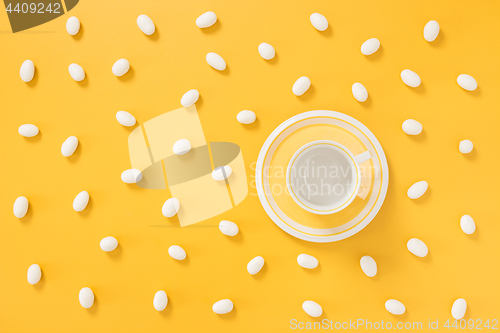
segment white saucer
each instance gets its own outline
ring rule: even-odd
[[[322,110],[306,112],[293,117],[285,121],[274,130],[265,142],[258,157],[256,172],[256,183],[258,195],[262,205],[269,216],[281,229],[298,238],[313,242],[331,242],[340,240],[353,235],[358,232],[371,222],[378,212],[385,198],[388,185],[388,167],[384,152],[378,141],[368,128],[354,118],[338,112]],[[313,140],[331,140],[339,142],[351,150],[355,155],[367,150],[373,155],[372,160],[361,164],[365,171],[362,187],[365,191],[357,197],[345,210],[329,215],[319,215],[308,212],[294,202],[286,189],[286,182],[276,170],[286,166],[293,155],[300,147]]]

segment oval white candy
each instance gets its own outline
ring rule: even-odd
[[[85,77],[85,72],[83,68],[80,65],[73,63],[71,64],[70,64],[68,68],[70,76],[76,81],[82,81]]]
[[[110,236],[103,238],[100,242],[100,246],[102,250],[106,252],[110,252],[116,249],[118,245],[118,243],[117,239],[111,236]]]
[[[77,137],[73,136],[69,136],[64,142],[61,147],[61,152],[63,156],[68,157],[72,155],[74,153],[78,146],[78,141]]]
[[[425,257],[428,253],[428,249],[425,243],[419,239],[415,238],[411,238],[407,243],[407,247],[410,252],[416,256],[421,257]]]
[[[89,201],[89,193],[86,191],[82,191],[76,196],[73,202],[73,209],[78,212],[79,212],[83,211],[86,207]]]
[[[112,67],[112,71],[114,75],[118,77],[122,76],[128,72],[130,68],[130,64],[128,60],[126,59],[120,59],[116,61]]]
[[[467,303],[464,298],[460,298],[456,300],[455,301],[452,306],[451,312],[454,319],[459,320],[463,318],[466,312],[467,308]]]
[[[168,252],[171,257],[177,260],[183,260],[186,258],[186,254],[185,250],[181,247],[177,245],[173,245],[169,247]]]
[[[25,60],[27,61],[24,61],[20,69],[20,75],[21,79],[25,82],[29,82],[33,79],[35,71],[34,63],[30,60]]]
[[[137,183],[142,180],[143,176],[141,171],[137,169],[129,169],[122,172],[121,176],[122,182],[130,184]]]
[[[134,126],[136,123],[136,118],[130,113],[126,111],[118,111],[116,114],[116,118],[118,122],[122,125],[127,127]]]
[[[18,218],[23,218],[26,214],[28,210],[29,204],[28,200],[25,196],[21,196],[16,199],[13,207],[13,211],[14,215]]]
[[[292,88],[292,92],[297,96],[301,96],[302,95],[310,88],[311,84],[311,80],[307,77],[304,76],[297,79]]]
[[[222,220],[219,224],[219,228],[221,232],[225,235],[230,236],[235,236],[238,234],[239,230],[238,226],[233,222],[226,220]]]
[[[151,18],[144,14],[137,17],[137,24],[140,29],[144,34],[148,35],[152,35],[155,31],[155,25]]]
[[[460,220],[460,226],[462,230],[465,234],[473,234],[475,231],[476,227],[475,223],[473,219],[470,215],[463,215]]]
[[[261,43],[258,47],[258,51],[262,58],[266,60],[270,60],[274,58],[275,56],[275,50],[273,46],[267,43]]]
[[[227,299],[222,299],[224,300],[220,300],[213,304],[213,308],[212,306],[213,312],[215,312],[217,314],[226,314],[232,311],[233,309],[233,304],[231,300]]]
[[[478,85],[477,84],[476,80],[471,76],[467,74],[460,74],[457,78],[457,82],[459,85],[461,87],[466,90],[471,91],[472,91],[476,90]]]
[[[423,128],[422,124],[415,120],[411,119],[408,119],[404,121],[402,125],[402,129],[406,134],[411,135],[417,135],[421,133],[423,129]]]
[[[166,292],[162,290],[157,291],[155,294],[153,302],[154,308],[158,311],[163,311],[166,307],[168,303],[168,298]]]
[[[263,268],[265,261],[263,257],[259,256],[258,256],[249,261],[249,262],[247,265],[247,270],[249,274],[254,275],[258,273]]]
[[[224,59],[219,55],[217,53],[211,52],[206,55],[206,60],[208,64],[212,67],[217,70],[222,71],[226,68],[226,63]]]
[[[473,149],[473,145],[472,141],[468,140],[461,140],[459,144],[459,151],[464,154],[466,154],[470,153]]]
[[[38,283],[40,281],[42,274],[40,267],[38,264],[32,264],[28,269],[27,275],[27,279],[30,284],[34,285]]]
[[[213,12],[212,11],[208,11],[199,16],[196,20],[196,25],[200,28],[207,28],[211,26],[216,23],[217,19],[217,15]]]
[[[256,115],[253,111],[247,110],[243,110],[237,114],[237,121],[241,123],[242,124],[250,124],[256,121]]]
[[[425,26],[423,32],[424,39],[429,42],[433,42],[437,37],[440,31],[440,27],[438,22],[434,20],[430,20]]]
[[[387,311],[394,315],[400,315],[404,314],[406,309],[405,308],[404,304],[397,300],[393,299],[390,299],[385,302],[385,307]]]
[[[174,154],[179,155],[183,155],[187,153],[191,150],[191,144],[189,140],[185,139],[181,139],[177,141],[176,141],[173,146],[173,150]]]
[[[317,267],[319,263],[318,259],[313,256],[306,254],[299,254],[297,258],[297,262],[301,267],[309,269],[313,269]]]
[[[322,315],[323,311],[321,306],[317,303],[313,301],[308,300],[308,301],[303,302],[302,307],[303,309],[309,316],[314,317],[318,317]]]
[[[407,196],[411,199],[417,199],[419,198],[427,191],[428,187],[428,183],[425,181],[419,181],[414,184],[409,188],[407,192]]]
[[[80,28],[80,22],[78,18],[74,16],[72,16],[67,20],[66,24],[66,28],[67,32],[71,35],[75,35],[79,32]]]
[[[363,272],[369,277],[374,277],[377,273],[377,265],[375,260],[370,256],[363,256],[360,260],[360,265]]]
[[[366,101],[368,97],[368,93],[365,87],[360,83],[354,83],[352,86],[352,92],[355,99],[360,102],[364,102]]]
[[[376,38],[371,38],[364,42],[361,46],[361,53],[365,55],[370,55],[374,53],[379,49],[380,45],[380,41]]]
[[[32,124],[22,124],[18,129],[19,134],[25,137],[32,137],[36,136],[39,132],[39,131],[38,127]]]
[[[79,299],[81,306],[85,308],[91,308],[94,302],[94,295],[91,289],[87,287],[85,287],[81,289],[79,293]]]
[[[319,31],[325,31],[328,27],[328,20],[321,14],[317,13],[313,13],[310,17],[310,21],[314,28],[318,30]]]
[[[181,99],[181,105],[185,107],[188,107],[194,104],[198,101],[199,97],[200,96],[198,91],[195,89],[191,89],[193,90],[190,90],[183,95]]]
[[[169,218],[174,216],[178,212],[180,208],[180,204],[178,199],[174,198],[171,198],[167,200],[166,201],[162,207],[162,213],[164,216]]]
[[[401,78],[403,82],[407,85],[411,87],[417,87],[421,84],[421,80],[418,74],[408,69],[406,69],[401,72]]]
[[[217,181],[222,181],[228,178],[232,173],[232,169],[231,167],[226,165],[227,166],[219,167],[213,170],[212,174],[212,178]]]

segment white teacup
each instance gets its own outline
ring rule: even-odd
[[[292,157],[287,168],[286,179],[288,189],[294,201],[304,209],[312,213],[325,215],[338,212],[347,207],[354,199],[359,191],[361,180],[361,174],[359,164],[371,159],[371,153],[367,151],[355,156],[345,147],[337,142],[326,140],[317,140],[309,143],[300,148]]]

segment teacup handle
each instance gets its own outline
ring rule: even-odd
[[[372,158],[372,156],[370,152],[368,151],[366,151],[356,156],[355,157],[355,158],[359,165],[360,164]]]

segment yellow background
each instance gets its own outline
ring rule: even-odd
[[[335,321],[363,318],[372,321],[422,321],[426,327],[429,318],[444,323],[456,298],[464,297],[469,305],[465,319],[491,319],[500,314],[499,176],[499,51],[500,3],[496,1],[153,1],[82,1],[69,14],[28,31],[11,34],[5,11],[0,14],[0,102],[2,118],[0,122],[0,331],[7,332],[280,332],[289,330],[289,320],[310,321],[300,306],[308,298],[322,304],[324,317]],[[196,104],[207,140],[236,142],[242,148],[250,183],[253,179],[252,166],[265,139],[275,127],[289,117],[305,111],[323,109],[343,112],[365,123],[379,139],[387,155],[391,178],[386,200],[378,216],[359,234],[337,243],[315,244],[296,239],[279,229],[265,214],[252,187],[248,198],[231,211],[191,227],[181,228],[161,215],[161,206],[169,196],[168,191],[145,190],[122,183],[119,174],[130,166],[127,138],[131,129],[120,126],[114,116],[119,109],[131,112],[141,124],[157,115],[179,107],[182,94],[196,87],[202,96]],[[426,258],[418,258],[407,252],[406,241],[414,236],[426,241],[430,251]],[[360,271],[359,258],[368,253],[378,262],[379,274],[371,280]],[[430,188],[421,200],[408,200],[405,190],[418,180],[428,180]],[[422,35],[424,24],[433,18],[441,24],[441,33],[435,42],[427,44]],[[196,17],[210,9],[219,16],[216,25],[203,31],[195,26]],[[156,33],[148,38],[138,28],[135,21],[140,14],[148,14],[156,24]],[[31,201],[27,216],[19,221],[12,213],[13,202],[22,194]],[[234,311],[222,317],[211,312],[212,303],[225,297],[234,300]],[[418,119],[425,129],[418,137],[408,137],[400,128],[406,118]],[[317,256],[321,265],[311,272],[298,266],[295,259],[300,252]],[[96,303],[88,310],[79,306],[78,291],[87,285],[96,293]],[[398,75],[407,67],[422,78],[422,85],[414,90],[404,85]],[[75,155],[65,159],[60,152],[61,143],[72,134],[81,140]],[[19,78],[19,66],[28,58],[37,66],[33,82],[26,84]],[[237,222],[241,233],[232,239],[221,234],[217,226],[221,218]],[[300,98],[290,92],[295,79],[304,75],[312,80],[312,88]],[[399,317],[389,315],[383,304],[390,297],[404,302],[408,313]],[[205,54],[212,51],[220,54],[229,65],[223,73],[207,66]],[[463,91],[455,81],[461,72],[474,76],[480,87],[474,92]],[[86,210],[79,214],[72,210],[73,197],[86,189],[92,198]],[[360,44],[373,36],[383,44],[377,53],[367,58],[360,53]],[[321,33],[312,28],[308,16],[317,11],[328,17],[330,27]],[[246,273],[246,262],[259,254],[267,260],[263,270],[254,277]],[[156,290],[165,289],[170,301],[164,313],[155,312],[152,302]],[[131,71],[120,79],[110,73],[114,61],[126,57],[131,63]],[[469,237],[460,230],[459,218],[468,213],[476,220],[477,232]],[[33,262],[41,266],[44,276],[37,286],[27,284],[26,271]],[[246,127],[236,122],[236,114],[245,108],[257,112],[257,123]],[[367,102],[359,103],[352,97],[351,84],[361,81],[370,93]],[[36,123],[42,134],[30,139],[21,137],[16,130],[23,123]],[[70,14],[78,17],[83,25],[77,37],[68,36],[64,26]],[[273,45],[278,53],[273,61],[264,61],[256,50],[261,41]],[[175,262],[166,252],[171,244],[182,245],[189,255],[184,262]],[[85,69],[87,78],[79,84],[71,79],[67,67],[75,61]],[[110,234],[121,243],[112,254],[101,251],[99,241]],[[458,141],[467,138],[474,142],[474,152],[466,156],[458,152]]]

